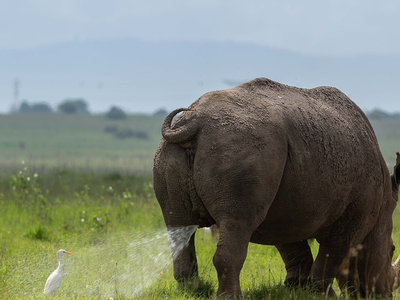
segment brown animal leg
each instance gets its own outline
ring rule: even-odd
[[[239,279],[239,275],[246,257],[251,234],[245,229],[249,226],[236,221],[226,221],[221,223],[220,224],[220,236],[216,252],[213,259],[213,262],[218,274],[219,287],[218,289],[217,296],[225,298],[239,298],[241,294],[241,291]]]
[[[348,249],[334,249],[320,244],[319,252],[314,263],[312,267],[311,273],[312,281],[312,288],[316,291],[329,296],[335,296],[335,292],[333,291],[332,286],[333,280],[336,276],[342,263],[348,252]]]
[[[287,275],[285,281],[286,285],[295,287],[298,286],[305,287],[309,283],[309,279],[313,262],[312,254],[309,246],[307,240],[289,244],[277,245],[276,246],[285,264]]]
[[[177,253],[175,257],[173,257],[174,277],[179,283],[185,283],[189,280],[194,278],[198,276],[198,267],[196,255],[194,242],[195,234],[193,234],[187,246]]]

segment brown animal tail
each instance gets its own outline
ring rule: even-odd
[[[184,108],[180,108],[173,111],[166,117],[162,126],[162,135],[164,139],[168,142],[173,143],[181,143],[187,141],[191,138],[196,134],[198,130],[198,126],[197,122],[193,121],[186,124],[173,129],[171,127],[171,123],[175,115],[183,111],[195,111],[194,109]]]

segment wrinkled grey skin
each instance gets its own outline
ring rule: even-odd
[[[331,87],[320,87],[313,89],[303,89],[287,86],[261,77],[231,89],[207,93],[192,104],[189,109],[176,110],[167,117],[162,129],[163,136],[154,159],[154,187],[167,227],[192,225],[207,226],[216,223],[220,229],[220,235],[213,261],[218,274],[218,295],[234,299],[241,296],[239,275],[246,257],[249,242],[276,246],[284,260],[287,271],[286,283],[302,285],[311,282],[314,290],[332,295],[331,283],[336,277],[342,289],[347,287],[365,297],[375,293],[380,296],[391,297],[396,269],[391,264],[394,248],[391,236],[393,211],[397,203],[400,175],[399,156],[392,177],[380,152],[372,127],[364,114],[343,92]],[[174,261],[174,276],[180,282],[197,275],[197,265],[193,234],[188,247]],[[318,255],[314,261],[307,241],[314,237],[320,244]],[[180,117],[170,126],[173,116],[180,111],[184,111]]]

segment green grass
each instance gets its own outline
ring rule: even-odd
[[[145,177],[88,174],[86,177],[79,173],[81,182],[75,180],[75,172],[67,173],[60,177],[50,173],[36,176],[25,169],[8,180],[2,180],[2,193],[0,197],[1,216],[0,227],[0,299],[26,298],[40,297],[46,278],[56,267],[55,252],[62,247],[74,252],[79,262],[71,267],[72,276],[66,278],[64,296],[74,295],[74,288],[83,293],[89,291],[89,295],[95,299],[97,290],[82,289],[81,283],[72,279],[85,279],[88,283],[95,282],[98,275],[104,276],[116,270],[110,260],[120,256],[127,250],[130,243],[142,241],[146,232],[150,236],[157,232],[166,231],[158,205],[155,200],[150,179]],[[51,192],[63,183],[65,189],[56,193]],[[102,266],[109,266],[106,270],[99,269]],[[72,280],[68,286],[68,278]]]
[[[0,115],[0,122],[0,251],[0,299],[44,299],[42,292],[47,277],[57,266],[55,254],[58,249],[63,248],[75,254],[65,258],[68,273],[58,293],[52,299],[162,299],[207,299],[215,297],[217,286],[217,274],[211,262],[217,243],[206,231],[198,230],[196,234],[196,246],[199,265],[200,280],[196,289],[178,287],[173,277],[165,226],[152,188],[151,177],[152,162],[160,137],[162,117],[132,116],[123,121],[109,121],[102,116],[66,115]],[[282,285],[285,275],[284,265],[276,249],[272,247],[250,244],[247,259],[240,276],[244,299],[326,299],[305,291],[293,291]],[[396,150],[400,150],[399,121],[381,120],[373,122],[383,154],[388,163],[393,165]],[[146,132],[149,136],[148,140],[134,139],[120,140],[103,131],[109,124]],[[400,246],[400,210],[396,209],[394,216],[393,241]],[[312,252],[317,253],[318,244],[313,241]],[[395,255],[400,252],[398,246]]]
[[[214,299],[217,287],[217,275],[212,263],[212,258],[216,248],[216,242],[207,231],[196,230],[196,246],[199,265],[200,279],[197,289],[178,287],[173,277],[166,231],[161,212],[152,189],[151,178],[143,176],[97,173],[87,173],[59,171],[40,174],[36,177],[29,168],[0,181],[1,190],[0,199],[1,214],[0,223],[0,299],[43,299],[42,292],[47,277],[57,266],[55,252],[61,247],[75,254],[65,258],[68,273],[61,288],[53,299],[160,299]],[[306,291],[294,291],[283,286],[285,272],[282,260],[274,247],[250,244],[247,258],[241,274],[241,283],[244,299],[326,299]],[[395,211],[394,241],[400,245],[399,209]],[[312,241],[313,254],[317,252],[318,244]]]

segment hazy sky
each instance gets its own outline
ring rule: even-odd
[[[17,77],[20,83],[19,100],[26,99],[30,102],[44,101],[55,107],[63,99],[70,97],[84,97],[90,104],[90,110],[100,112],[115,104],[129,110],[153,111],[157,108],[164,107],[168,109],[188,105],[203,93],[215,89],[228,88],[223,83],[224,79],[247,80],[262,76],[288,84],[303,87],[314,87],[318,85],[333,85],[343,90],[364,109],[380,107],[386,110],[397,110],[398,97],[395,89],[400,80],[400,0],[345,0],[277,1],[255,0],[251,1],[235,0],[226,1],[214,0],[190,1],[184,0],[155,1],[115,0],[0,0],[0,56],[0,105],[0,112],[8,111],[15,98],[14,83]],[[259,50],[257,58],[247,57],[247,53],[232,49],[235,55],[216,54],[208,49],[199,50],[194,47],[211,41],[206,46],[226,41],[231,45],[256,45],[268,51],[275,51],[295,54],[292,63],[289,56],[288,61],[278,61]],[[146,58],[131,52],[119,57],[118,41],[130,40],[147,41],[154,47],[169,47],[167,42],[193,42],[186,48],[193,53],[186,55],[185,43],[174,43],[179,51],[156,49]],[[104,49],[80,55],[87,44],[91,44],[91,50],[98,41]],[[187,63],[179,57],[169,60],[171,52],[186,57]],[[163,61],[154,66],[154,62],[162,56]],[[208,57],[215,60],[208,65]],[[135,63],[143,66],[135,70]],[[354,60],[361,57],[357,64],[353,64]],[[335,64],[337,58],[342,64]],[[102,73],[95,70],[102,67]],[[76,54],[72,45],[77,46]],[[150,73],[143,77],[141,73]]]
[[[400,53],[400,0],[348,0],[276,1],[254,0],[250,1],[236,0],[225,1],[215,0],[189,1],[185,0],[153,1],[115,0],[111,1],[99,0],[14,0],[10,1],[0,0],[0,48],[24,48],[73,40],[102,39],[121,37],[132,37],[154,41],[176,40],[205,41],[224,41],[249,42],[310,54],[339,56],[366,53]]]

